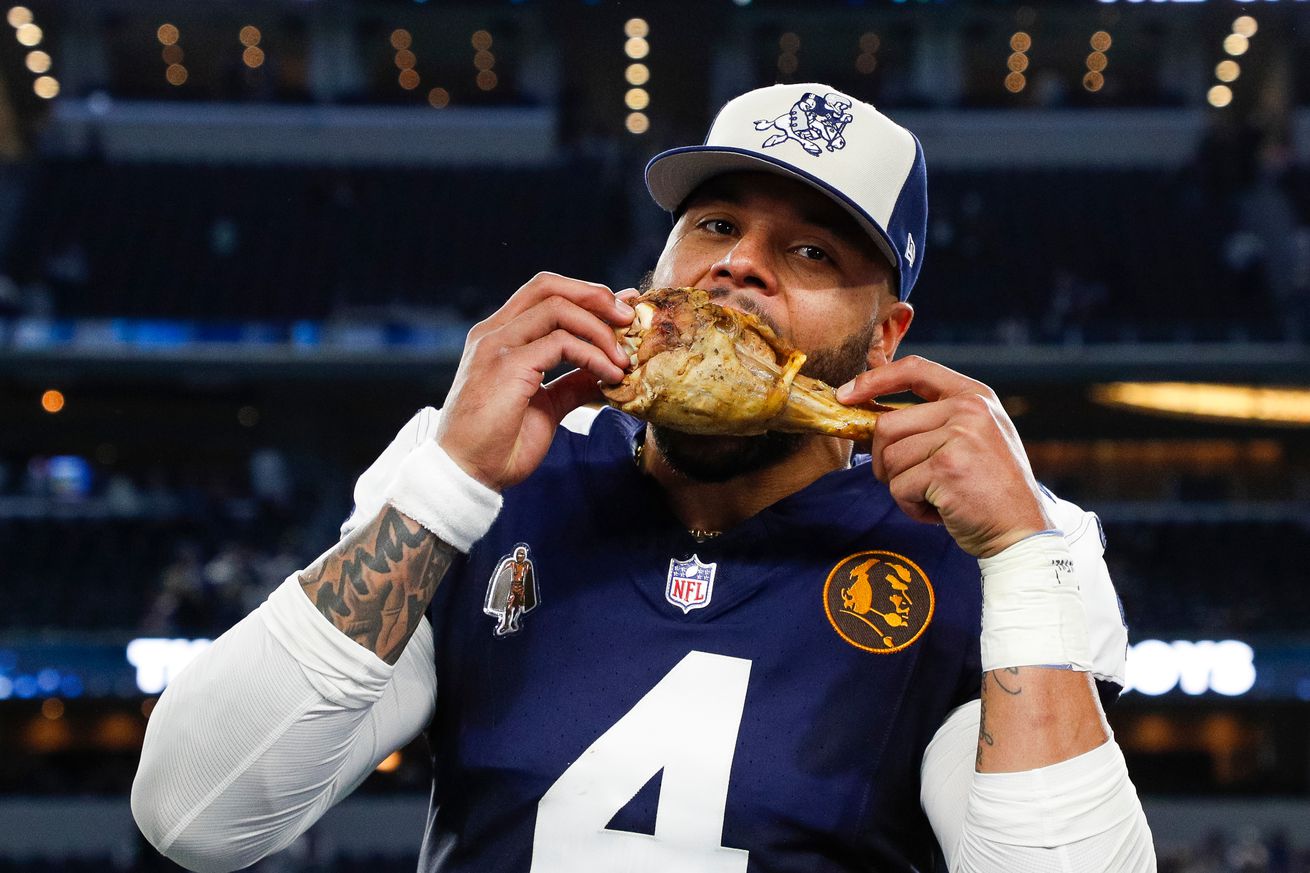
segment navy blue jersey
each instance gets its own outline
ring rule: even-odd
[[[662,493],[633,463],[633,446],[643,424],[607,408],[586,435],[560,430],[544,463],[527,481],[507,491],[498,521],[441,585],[430,611],[436,642],[437,704],[429,735],[435,771],[432,807],[420,867],[424,871],[674,870],[679,871],[922,871],[945,868],[919,801],[919,767],[925,748],[949,710],[979,694],[979,567],[940,527],[916,523],[899,511],[862,456],[712,540],[697,543],[669,510]]]

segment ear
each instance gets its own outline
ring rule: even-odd
[[[913,307],[908,303],[888,298],[878,314],[878,321],[870,341],[867,359],[868,367],[873,368],[889,363],[893,358],[900,342],[909,328],[914,316]]]

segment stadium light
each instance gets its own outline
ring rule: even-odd
[[[45,51],[34,48],[42,42],[44,34],[41,28],[36,25],[32,11],[25,6],[14,6],[8,10],[7,19],[9,24],[15,28],[15,38],[22,45],[32,50],[27,52],[24,59],[24,66],[37,77],[32,84],[33,91],[39,98],[49,100],[58,95],[60,91],[60,83],[54,76],[48,75],[53,63],[51,55]]]
[[[1089,44],[1092,50],[1085,60],[1087,71],[1082,80],[1084,89],[1094,93],[1100,91],[1105,83],[1104,72],[1108,65],[1108,58],[1107,53],[1111,46],[1113,41],[1109,32],[1103,30],[1093,33],[1089,40]]]
[[[1223,40],[1223,48],[1226,53],[1233,56],[1239,56],[1245,53],[1249,47],[1249,38],[1240,33],[1231,33]]]
[[[639,111],[635,111],[628,114],[625,120],[625,127],[629,133],[636,135],[643,134],[649,130],[649,117],[643,112]]]
[[[16,29],[15,36],[18,42],[23,45],[29,47],[34,47],[42,42],[43,32],[41,28],[35,24],[30,22],[22,25]]]
[[[875,33],[871,31],[861,34],[858,43],[860,50],[855,62],[856,71],[863,75],[871,75],[876,69],[878,64],[877,53],[880,47],[880,37]]]
[[[475,50],[473,64],[477,72],[475,76],[475,84],[481,91],[490,91],[498,86],[498,77],[494,69],[496,58],[491,49],[494,41],[489,31],[485,30],[478,30],[471,36],[471,44]]]
[[[165,22],[157,28],[156,35],[158,42],[165,47],[161,55],[163,61],[166,65],[165,74],[165,79],[170,85],[177,87],[183,85],[188,80],[188,72],[183,63],[183,53],[179,44],[180,36],[180,30],[175,24]]]
[[[630,58],[637,60],[644,59],[649,53],[649,43],[645,38],[637,37],[631,37],[625,43],[625,54]]]
[[[1223,108],[1231,104],[1234,94],[1229,84],[1235,81],[1239,76],[1241,71],[1238,63],[1230,58],[1218,62],[1214,69],[1214,74],[1219,83],[1212,86],[1207,93],[1207,101],[1212,107]],[[1235,19],[1232,24],[1232,32],[1225,36],[1222,45],[1224,52],[1232,57],[1241,56],[1249,50],[1251,37],[1257,32],[1258,26],[1254,16],[1244,15]]]
[[[253,69],[259,68],[265,62],[265,52],[259,45],[262,35],[259,29],[253,25],[246,25],[241,28],[238,35],[238,39],[241,45],[245,47],[242,54],[242,60],[246,67]]]
[[[1120,382],[1092,387],[1092,398],[1103,405],[1131,408],[1187,417],[1265,424],[1310,426],[1310,389],[1301,388],[1222,384],[1165,382],[1154,383]]]
[[[65,397],[63,393],[56,389],[50,389],[43,393],[41,399],[41,405],[43,410],[51,414],[56,414],[62,411],[65,405]]]
[[[631,110],[645,110],[649,105],[650,100],[648,92],[642,88],[632,88],[627,91],[625,95],[625,105]]]
[[[790,76],[796,72],[799,66],[798,55],[801,44],[800,35],[789,31],[782,34],[779,40],[780,53],[777,62],[777,67],[780,73]]]
[[[630,134],[640,136],[650,129],[650,119],[646,111],[651,103],[651,97],[647,86],[652,75],[649,66],[642,62],[650,53],[650,25],[644,18],[630,18],[623,24],[624,44],[624,53],[631,62],[625,66],[624,79],[629,86],[624,92],[624,104],[628,112],[624,120],[625,130]]]
[[[1010,37],[1009,44],[1012,53],[1007,59],[1007,67],[1009,71],[1004,80],[1004,85],[1007,91],[1016,94],[1024,90],[1027,83],[1024,73],[1030,64],[1027,53],[1031,48],[1032,40],[1031,35],[1024,31],[1017,31]]]
[[[627,66],[625,70],[625,80],[629,85],[636,86],[644,86],[650,80],[650,73],[649,68],[646,64],[640,63],[632,63]]]

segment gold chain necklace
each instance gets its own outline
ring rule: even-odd
[[[688,534],[698,543],[703,543],[709,540],[720,536],[723,531],[697,528],[686,528]],[[634,462],[640,471],[644,448],[644,440],[636,440],[633,452],[633,456]]]

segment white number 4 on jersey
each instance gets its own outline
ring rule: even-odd
[[[745,873],[749,852],[721,845],[729,777],[748,684],[751,661],[693,650],[578,758],[549,789],[538,804],[531,873],[576,873],[583,870],[604,873]],[[663,775],[653,835],[606,829],[607,824],[661,768]]]

